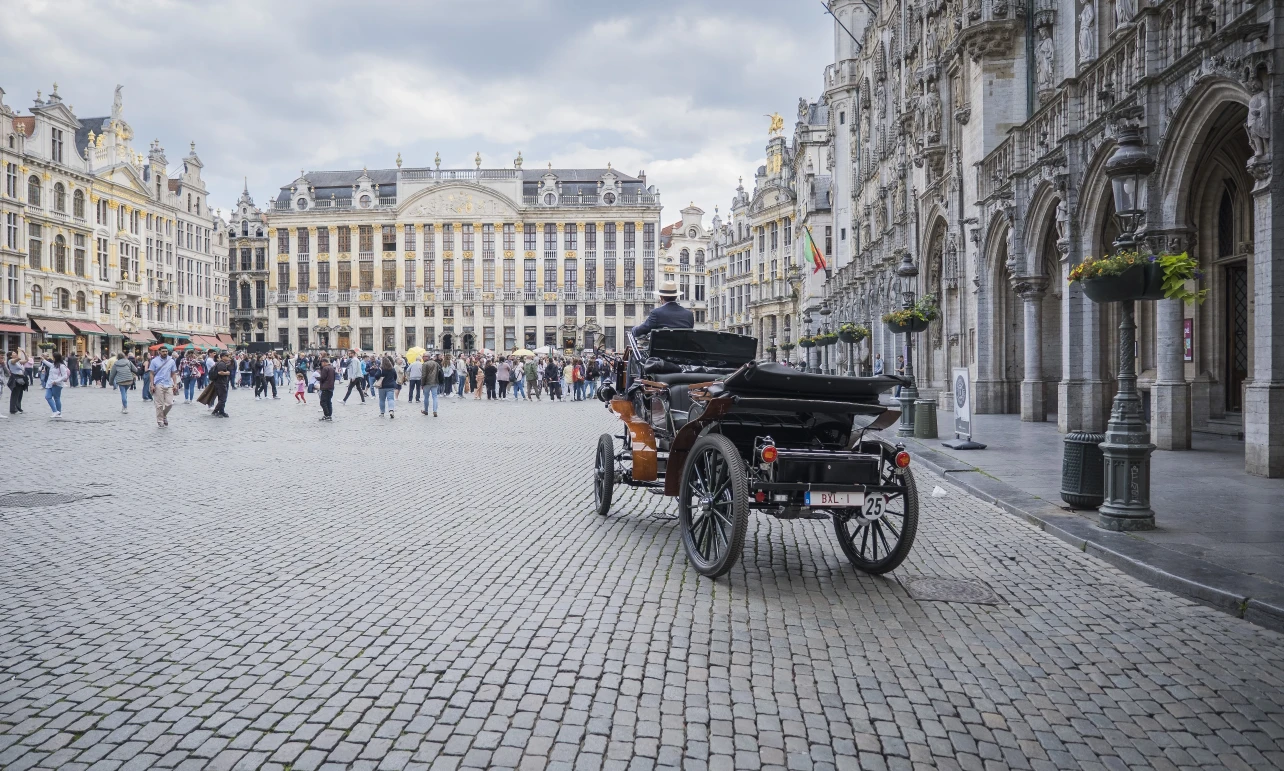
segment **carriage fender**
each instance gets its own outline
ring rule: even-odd
[[[697,418],[688,422],[676,433],[670,446],[664,492],[665,496],[675,496],[679,494],[682,474],[688,453],[697,440],[713,422],[719,420],[727,414],[733,405],[733,400],[728,397],[716,397],[705,402],[705,409]]]
[[[628,431],[631,445],[632,468],[631,475],[633,480],[645,482],[657,480],[657,459],[656,440],[652,426],[634,413],[632,402],[626,398],[613,398],[609,406],[623,421]]]

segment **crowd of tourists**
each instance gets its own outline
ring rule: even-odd
[[[37,384],[42,388],[52,418],[61,418],[63,389],[95,386],[119,390],[122,413],[128,413],[130,394],[136,392],[143,401],[154,402],[158,427],[167,427],[171,409],[181,392],[181,404],[203,403],[213,416],[227,418],[226,405],[230,390],[252,388],[255,400],[278,399],[284,390],[299,404],[308,404],[308,394],[315,394],[322,410],[321,420],[331,420],[334,390],[347,385],[341,403],[375,401],[380,415],[395,418],[397,404],[403,397],[423,414],[437,418],[440,402],[451,397],[496,400],[522,400],[579,401],[593,398],[600,385],[614,376],[612,360],[601,356],[513,355],[485,353],[386,355],[361,354],[356,349],[335,357],[317,354],[245,353],[158,349],[102,357],[52,352],[30,357],[22,348],[9,353],[0,389],[9,388],[9,415],[23,414],[23,395]]]

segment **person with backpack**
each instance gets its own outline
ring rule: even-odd
[[[528,359],[524,366],[525,381],[528,385],[528,390],[525,396],[526,400],[531,400],[533,391],[536,399],[541,399],[541,386],[540,379],[538,374],[539,368],[535,360]]]
[[[139,374],[139,369],[135,362],[132,354],[127,357],[123,355],[117,357],[116,362],[108,375],[109,383],[119,389],[122,403],[122,414],[128,414],[128,392],[134,384]]]

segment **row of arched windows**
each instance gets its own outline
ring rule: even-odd
[[[31,175],[28,180],[28,203],[33,206],[42,207],[42,186],[38,175]],[[67,213],[67,199],[66,188],[61,181],[54,184],[52,206],[55,211],[62,213]],[[77,189],[72,194],[72,215],[82,220],[85,216],[85,196],[83,190]]]
[[[66,288],[58,288],[54,290],[52,300],[54,309],[68,311],[73,310],[73,299],[75,311],[83,313],[87,311],[87,297],[84,291],[77,291],[74,296]],[[40,285],[33,285],[31,292],[32,302],[32,308],[44,308],[44,291]]]
[[[679,258],[679,265],[685,267],[690,265],[690,253],[688,249],[684,248],[680,251]],[[701,249],[696,251],[695,256],[695,267],[702,268],[705,262],[705,251]]]

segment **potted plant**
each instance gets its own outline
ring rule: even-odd
[[[835,332],[827,332],[818,335],[819,340],[818,341],[821,346],[832,346],[838,342],[838,334]]]
[[[906,309],[900,309],[883,315],[882,320],[892,333],[917,333],[926,330],[930,322],[939,318],[940,310],[933,295],[925,295],[917,300],[914,305]]]
[[[857,343],[867,338],[870,333],[867,327],[861,326],[851,322],[840,325],[838,333],[840,341],[847,343]]]
[[[1203,303],[1208,289],[1187,290],[1187,282],[1200,280],[1204,277],[1196,261],[1187,254],[1142,255],[1132,250],[1099,258],[1089,257],[1069,271],[1068,279],[1070,283],[1080,282],[1086,296],[1098,303],[1144,300],[1179,299],[1188,302]]]
[[[786,354],[795,348],[795,344],[791,342],[785,342],[780,345],[780,349],[786,353]]]
[[[816,345],[816,341],[814,337],[805,335],[800,337],[798,343],[802,348],[807,349],[814,347]]]

